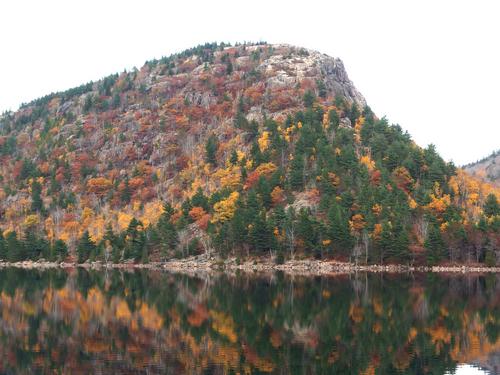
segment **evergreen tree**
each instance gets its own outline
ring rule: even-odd
[[[132,218],[126,230],[125,257],[127,259],[132,257],[135,261],[139,261],[143,256],[143,252],[145,245],[146,240],[144,231],[142,223],[135,218]]]
[[[484,205],[483,210],[484,208],[484,213],[487,217],[491,217],[495,216],[500,215],[500,206],[495,195],[493,194],[489,194],[486,199]]]
[[[175,227],[171,221],[171,217],[173,213],[173,209],[170,204],[166,203],[164,206],[164,211],[160,217],[157,224],[157,228],[162,255],[164,258],[168,253],[172,253],[175,249],[178,243],[178,235]]]
[[[59,239],[54,242],[54,243],[52,247],[52,253],[55,258],[62,261],[63,260],[67,257],[68,253],[68,249],[66,244],[63,240]]]
[[[33,212],[37,212],[41,213],[44,212],[44,208],[43,203],[41,196],[42,188],[41,184],[37,181],[35,180],[32,184],[31,188],[32,194],[32,200],[31,209]]]
[[[304,186],[304,170],[305,166],[303,154],[296,154],[294,158],[291,163],[289,178],[290,187],[294,190],[302,190]]]
[[[328,213],[328,228],[329,236],[332,242],[334,250],[345,254],[349,253],[353,246],[353,239],[350,233],[350,230],[348,220],[344,212],[342,207],[335,202],[333,202],[330,207]]]
[[[6,249],[7,255],[7,260],[10,262],[16,262],[21,261],[26,259],[26,255],[24,246],[22,242],[18,240],[16,231],[12,231],[7,234],[5,238]]]
[[[310,212],[305,209],[301,209],[298,216],[297,232],[300,239],[302,239],[306,251],[313,252],[318,248],[318,242],[316,230],[314,221]]]
[[[209,202],[208,198],[204,195],[202,189],[198,188],[197,192],[193,196],[191,199],[191,206],[194,207],[201,207],[207,212],[208,212],[210,208],[209,206]]]
[[[216,136],[215,135],[211,135],[208,139],[205,146],[206,155],[205,159],[207,163],[211,164],[212,166],[216,166],[217,162],[216,155],[218,147],[218,141]]]
[[[238,156],[236,150],[233,150],[230,157],[230,163],[233,165],[237,165],[238,161]]]
[[[270,208],[272,203],[271,192],[271,188],[269,183],[267,179],[263,176],[261,176],[258,181],[256,188],[256,191],[262,202],[262,204],[266,209]]]
[[[88,260],[91,254],[95,253],[95,250],[96,246],[94,242],[91,238],[88,231],[85,231],[80,239],[78,243],[77,248],[78,263],[83,263]]]
[[[425,241],[424,246],[427,250],[427,259],[430,265],[438,264],[437,263],[444,258],[445,254],[446,247],[443,239],[441,235],[440,229],[438,223],[434,220],[429,224],[427,237]]]
[[[249,235],[250,241],[253,247],[256,252],[264,252],[270,248],[271,233],[266,221],[265,212],[261,212],[250,225]]]
[[[340,119],[336,110],[330,110],[328,116],[329,122],[331,129],[335,131],[338,127],[340,122]]]
[[[311,90],[307,90],[304,95],[303,99],[304,105],[307,109],[308,108],[312,107],[316,99],[314,94]]]

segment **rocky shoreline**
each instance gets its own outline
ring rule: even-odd
[[[241,262],[235,258],[229,258],[225,260],[198,256],[184,259],[161,262],[152,262],[148,264],[88,262],[81,264],[74,262],[25,261],[12,263],[0,261],[0,268],[6,268],[11,267],[27,269],[51,269],[55,268],[68,269],[78,267],[88,269],[141,269],[162,270],[174,272],[192,273],[197,271],[206,272],[216,271],[221,272],[233,272],[237,271],[248,272],[267,272],[280,271],[291,274],[315,275],[346,274],[358,272],[385,273],[429,272],[434,273],[500,273],[500,267],[488,267],[480,265],[452,265],[430,266],[411,266],[398,264],[378,265],[357,265],[353,263],[309,259],[303,260],[289,260],[282,264],[277,264],[268,259],[252,259]]]

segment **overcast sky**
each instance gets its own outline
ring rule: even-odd
[[[141,65],[147,60],[171,54],[204,42],[219,41],[236,42],[264,40],[273,43],[287,43],[314,49],[343,60],[349,75],[377,115],[384,116],[406,129],[420,145],[435,144],[443,156],[459,165],[479,159],[500,147],[499,89],[500,85],[500,6],[496,0],[454,1],[373,1],[318,1],[314,0],[294,1],[154,1],[68,0],[54,1],[1,0],[0,5],[1,54],[0,59],[0,111],[17,109],[19,104],[55,91],[64,90],[115,72]]]

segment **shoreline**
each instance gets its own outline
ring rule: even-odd
[[[376,265],[362,265],[344,262],[308,259],[304,260],[289,260],[282,264],[276,264],[268,259],[257,259],[247,260],[240,263],[234,258],[229,258],[223,261],[215,258],[208,258],[199,256],[164,262],[153,262],[144,264],[128,263],[116,263],[88,262],[80,264],[75,262],[60,262],[38,261],[6,262],[0,261],[0,269],[7,268],[38,269],[42,270],[58,268],[63,269],[81,268],[98,270],[105,269],[121,269],[128,270],[143,269],[186,273],[205,272],[226,272],[231,273],[239,271],[246,272],[272,272],[281,271],[288,274],[314,275],[332,275],[349,274],[358,272],[379,273],[410,273],[414,272],[423,273],[500,273],[500,267],[490,267],[479,265],[467,265],[411,266],[400,264]]]

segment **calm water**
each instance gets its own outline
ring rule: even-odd
[[[280,274],[264,277],[210,275],[199,278],[155,272],[38,271],[7,269],[0,271],[0,373],[101,373],[124,374],[146,373],[187,374],[395,374],[454,373],[462,362],[485,369],[490,373],[498,373],[500,360],[500,276],[472,277],[440,277],[433,275],[394,276],[386,275],[365,275],[322,278],[286,277]]]

